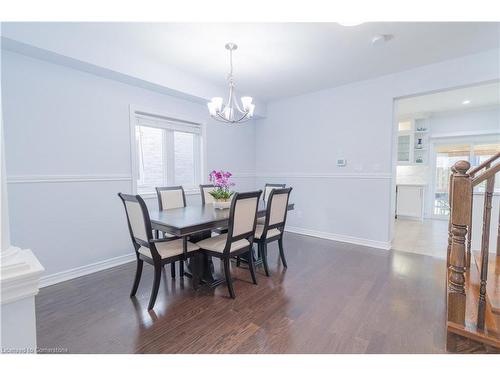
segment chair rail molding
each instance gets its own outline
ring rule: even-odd
[[[128,174],[102,174],[98,175],[82,174],[76,175],[11,175],[7,177],[7,182],[10,184],[44,183],[64,183],[87,182],[123,181],[132,181],[132,176]]]
[[[266,178],[312,178],[335,179],[391,179],[392,177],[391,173],[360,173],[340,173],[318,172],[258,172],[255,177]]]

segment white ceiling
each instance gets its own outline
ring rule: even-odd
[[[408,98],[398,100],[398,116],[403,117],[415,114],[428,114],[440,112],[464,110],[475,108],[487,107],[500,105],[500,84],[497,82],[488,84],[468,87]],[[465,105],[463,101],[470,101]]]
[[[367,23],[352,27],[346,27],[333,23],[229,23],[225,24],[211,23],[40,23],[29,29],[45,36],[51,43],[58,44],[62,43],[87,52],[127,57],[131,54],[137,54],[195,75],[217,85],[224,85],[228,67],[228,56],[223,44],[231,40],[239,45],[234,57],[235,77],[239,93],[267,100],[296,95],[356,81],[375,77],[490,49],[499,48],[499,23],[426,23]],[[384,44],[375,46],[370,43],[375,34],[393,34],[393,39]]]

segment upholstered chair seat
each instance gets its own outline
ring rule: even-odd
[[[223,252],[227,242],[227,233],[208,238],[201,241],[196,244],[200,247],[207,250],[221,253]],[[231,243],[230,252],[234,252],[235,251],[249,246],[250,242],[246,239],[242,239]]]
[[[249,264],[249,268],[253,283],[257,285],[257,282],[253,260],[252,247],[255,232],[257,211],[259,201],[262,191],[255,192],[235,193],[230,206],[227,233],[222,234],[199,241],[197,244],[202,252],[206,252],[211,256],[221,259],[228,289],[231,298],[235,298],[235,294],[230,273],[230,259],[233,257],[244,256],[248,258]]]
[[[270,238],[275,237],[281,235],[281,231],[279,229],[275,228],[267,231],[267,236],[265,237]],[[259,225],[259,223],[256,227],[255,237],[256,239],[260,239],[262,237],[264,228],[264,225]]]
[[[289,197],[292,188],[281,188],[278,186],[268,186],[271,184],[266,184],[266,191],[269,191],[269,195],[266,201],[266,216],[257,222],[254,239],[258,246],[258,253],[263,264],[266,276],[270,276],[267,258],[267,244],[271,242],[278,241],[278,245],[280,253],[280,257],[284,267],[287,267],[283,246],[283,237],[287,214]],[[242,259],[237,257],[237,265],[238,267]]]
[[[143,267],[143,263],[151,264],[154,268],[153,286],[148,306],[148,310],[153,309],[158,292],[162,273],[161,272],[165,264],[171,264],[173,270],[176,261],[180,261],[182,265],[185,259],[193,258],[197,268],[198,261],[199,247],[188,241],[188,237],[177,239],[163,239],[153,238],[153,232],[149,214],[145,201],[138,195],[133,195],[118,193],[118,195],[122,201],[125,209],[130,236],[136,253],[137,263],[136,274],[130,295],[132,298],[136,294],[141,278]],[[197,288],[199,281],[198,272],[192,273],[193,287]]]
[[[158,253],[162,259],[177,256],[183,254],[183,240],[178,238],[177,240],[158,242],[155,243]],[[138,252],[147,257],[152,258],[150,249],[143,246],[141,246],[138,251]],[[188,241],[187,244],[187,252],[197,251],[199,248],[197,245]]]

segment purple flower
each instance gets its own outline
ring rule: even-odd
[[[221,190],[228,191],[230,187],[236,185],[228,179],[233,175],[229,172],[220,170],[221,171],[215,171],[215,170],[210,173],[209,178],[210,182],[212,182],[215,186]]]

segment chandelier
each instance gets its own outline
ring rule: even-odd
[[[223,104],[223,97],[214,97],[207,104],[211,117],[219,121],[229,123],[241,123],[247,121],[253,117],[255,106],[252,102],[252,97],[246,96],[241,97],[242,106],[239,105],[235,94],[235,85],[233,75],[233,66],[232,55],[233,51],[237,49],[237,45],[233,43],[226,43],[225,48],[229,50],[230,70],[227,79],[229,87],[229,94],[227,104]]]

